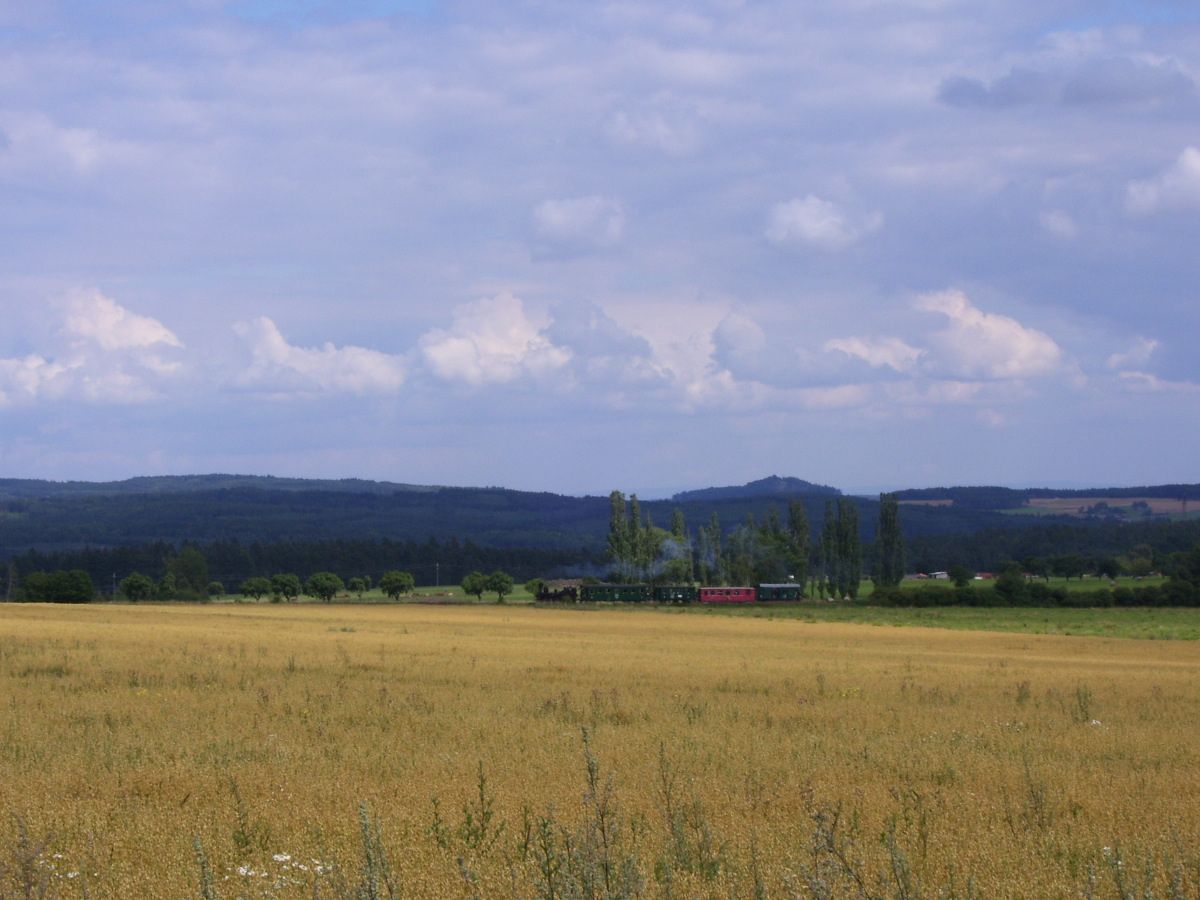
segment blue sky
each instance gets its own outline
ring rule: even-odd
[[[566,492],[664,491],[785,473],[854,489],[958,483],[1097,485],[1195,481],[1200,431],[1200,20],[1191,3],[854,0],[834,6],[753,0],[504,4],[371,0],[0,3],[0,475],[69,479],[218,471],[505,486]]]

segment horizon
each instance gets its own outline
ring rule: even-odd
[[[0,7],[0,48],[9,64],[0,128],[0,434],[0,469],[27,478],[118,480],[143,472],[246,471],[305,477],[490,484],[584,495],[632,480],[651,493],[749,481],[768,471],[808,471],[816,483],[855,485],[1129,485],[1192,482],[1200,439],[1200,302],[1200,136],[1200,9],[1180,2],[896,2],[800,9],[781,0],[490,6],[473,0],[118,1]]]
[[[299,476],[234,472],[193,472],[173,474],[164,473],[135,475],[122,478],[96,480],[75,478],[25,478],[20,476],[0,475],[0,480],[18,480],[41,481],[58,484],[117,484],[140,479],[163,478],[274,478],[291,480],[344,482],[359,481],[376,484],[410,485],[414,487],[477,490],[509,490],[531,493],[546,493],[569,497],[606,497],[614,490],[619,490],[627,496],[636,495],[645,502],[666,501],[681,493],[714,489],[742,487],[772,477],[802,480],[819,487],[833,487],[846,496],[869,499],[893,491],[996,487],[1014,490],[1063,490],[1068,491],[1091,490],[1123,490],[1141,487],[1151,488],[1171,484],[1193,484],[1193,482],[1172,482],[1158,481],[1135,484],[1051,483],[1000,484],[970,483],[915,485],[899,485],[884,487],[844,486],[826,483],[791,475],[765,475],[744,483],[712,484],[698,486],[632,489],[618,486],[596,491],[574,492],[545,487],[522,487],[498,484],[458,484],[450,483],[428,484],[390,479],[375,479],[358,476]]]

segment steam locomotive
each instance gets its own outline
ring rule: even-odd
[[[714,603],[796,602],[805,599],[803,585],[793,582],[778,584],[763,583],[756,586],[726,587],[698,587],[691,585],[606,584],[585,584],[578,588],[568,586],[554,591],[543,585],[536,598],[538,602],[600,602],[682,604],[693,603]]]

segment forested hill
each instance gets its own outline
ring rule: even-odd
[[[919,503],[947,502],[960,507],[997,510],[1012,510],[1027,506],[1034,501],[1081,501],[1095,500],[1114,501],[1159,500],[1200,501],[1200,484],[1168,484],[1135,487],[1070,489],[1040,488],[1013,488],[994,486],[967,486],[908,489],[896,492],[900,502]]]
[[[789,498],[811,496],[833,497],[840,496],[842,492],[837,488],[816,484],[795,477],[781,477],[773,475],[768,477],[739,486],[715,487],[686,491],[673,495],[672,501],[678,503],[754,498]]]
[[[610,513],[609,497],[580,497],[492,488],[455,488],[353,480],[328,481],[229,475],[138,478],[110,483],[0,480],[0,561],[26,552],[121,547],[160,542],[173,544],[227,541],[268,544],[290,541],[390,540],[395,541],[462,540],[484,547],[604,553]],[[1155,508],[1155,488],[1087,492],[1082,500],[1028,497],[1028,492],[999,496],[990,488],[903,492],[901,526],[908,539],[974,533],[983,529],[1020,530],[1057,521],[1118,518],[1130,522],[1197,516],[1198,509]],[[798,479],[773,477],[738,487],[685,492],[669,500],[643,502],[641,508],[656,526],[667,527],[678,508],[692,532],[716,515],[726,533],[752,519],[762,523],[773,515],[786,519],[788,502],[802,501],[814,534],[819,533],[826,503],[841,492]],[[879,503],[856,497],[862,540],[873,540]],[[1094,501],[1108,495],[1111,505]]]
[[[267,491],[315,491],[388,495],[398,492],[432,492],[442,489],[437,486],[427,486],[359,479],[313,479],[221,474],[174,476],[146,476],[111,482],[57,481],[26,479],[0,479],[0,502],[24,498],[65,497],[188,493],[249,488]]]
[[[461,539],[487,547],[604,551],[610,507],[608,497],[579,497],[491,488],[454,488],[357,481],[317,481],[214,475],[131,479],[113,483],[0,481],[0,559],[38,550],[131,546],[146,543],[237,541],[247,544],[287,541]],[[641,508],[656,526],[667,527],[676,508],[682,510],[691,529],[707,524],[715,513],[726,531],[745,523],[750,516],[761,522],[773,513],[784,517],[789,499],[802,499],[814,528],[819,528],[825,502],[838,493],[830,487],[814,494],[809,483],[796,479],[765,479],[767,483],[804,486],[797,494],[734,489],[710,499],[677,498],[643,503]],[[991,526],[1022,524],[996,513],[928,507],[907,508],[903,524],[907,535],[956,533]],[[877,503],[859,499],[864,540],[873,534]]]

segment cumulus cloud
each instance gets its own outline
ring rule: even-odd
[[[536,206],[533,215],[536,235],[544,249],[566,253],[577,253],[614,246],[621,240],[624,227],[624,213],[620,204],[614,200],[596,195],[546,200]]]
[[[39,355],[32,354],[24,357],[0,359],[0,407],[22,402],[32,402],[61,394],[66,388],[66,380],[63,376],[68,370],[64,364],[52,362]]]
[[[943,315],[948,321],[946,327],[929,336],[930,352],[927,368],[967,378],[1016,379],[1047,374],[1060,367],[1062,353],[1056,342],[1043,332],[1027,327],[1007,316],[985,312],[975,307],[960,290],[948,290],[921,295],[915,305],[918,310]]]
[[[127,404],[144,402],[159,397],[158,382],[182,369],[181,362],[162,355],[184,347],[174,333],[156,319],[133,313],[96,289],[71,293],[56,334],[60,345],[47,352],[32,353],[21,357],[0,359],[0,405],[30,404],[43,402],[74,401],[103,404]],[[64,304],[50,303],[47,310],[63,309]]]
[[[1106,364],[1109,369],[1125,369],[1146,365],[1159,346],[1159,341],[1144,337],[1138,337],[1132,345],[1125,351],[1112,354],[1107,359]]]
[[[922,355],[923,351],[896,337],[872,338],[850,337],[830,340],[825,345],[826,351],[838,351],[847,355],[864,361],[874,368],[889,367],[898,372],[908,372],[913,370]]]
[[[828,200],[810,194],[805,197],[776,204],[771,210],[766,231],[766,239],[779,246],[808,245],[831,251],[842,250],[882,227],[884,217],[878,212],[858,214],[845,209]]]
[[[451,328],[431,330],[421,338],[420,348],[427,366],[438,377],[448,381],[460,381],[472,385],[510,382],[526,376],[542,376],[559,370],[570,361],[572,354],[568,349],[554,345],[543,332],[544,324],[527,315],[522,300],[506,292],[495,297],[482,299],[456,308]]]
[[[252,355],[251,365],[236,378],[237,385],[276,394],[315,394],[346,393],[358,395],[395,392],[401,388],[406,377],[403,358],[374,350],[355,346],[338,347],[328,342],[318,348],[304,348],[289,344],[270,317],[259,318],[234,324],[234,331],[248,346]]]
[[[132,313],[97,290],[75,293],[70,300],[63,330],[73,338],[93,342],[108,351],[133,348],[148,348],[156,345],[183,348],[181,341],[157,319]]]
[[[1174,163],[1158,175],[1146,180],[1129,182],[1126,193],[1126,209],[1134,215],[1148,215],[1165,211],[1200,209],[1200,148],[1188,146]]]
[[[1006,74],[991,81],[965,76],[953,76],[942,81],[937,92],[939,100],[951,106],[997,109],[1034,105],[1061,105],[1070,106],[1162,103],[1180,100],[1195,95],[1195,82],[1171,62],[1150,62],[1123,57],[1087,58],[1065,67],[1049,68],[1014,67]]]

